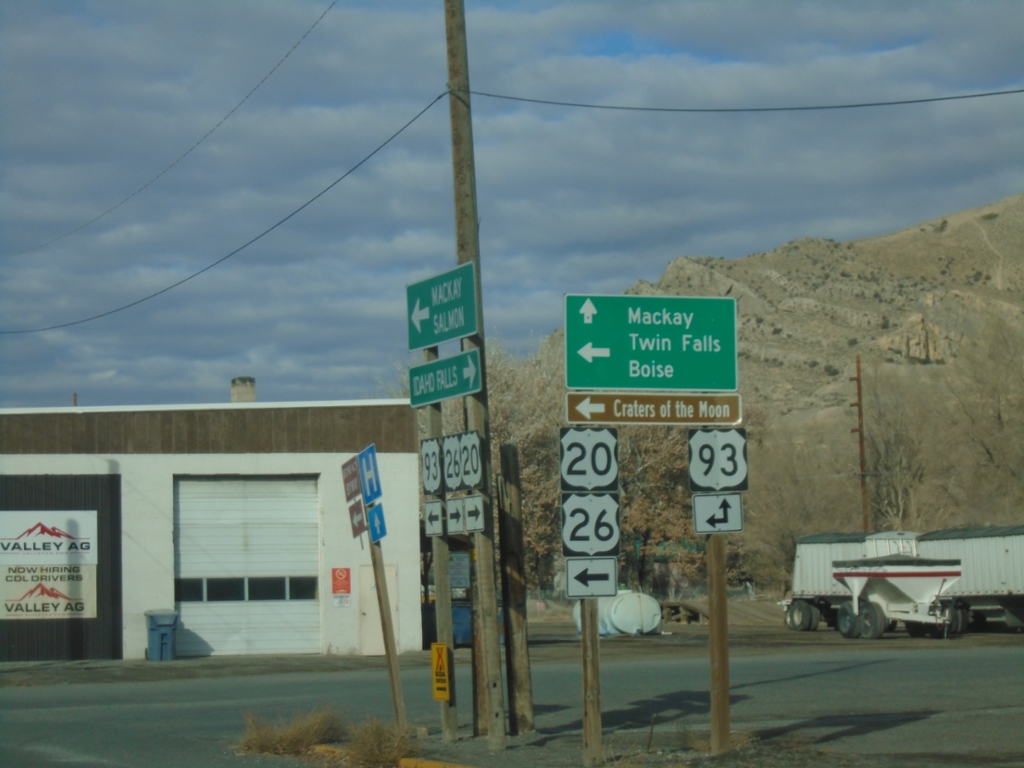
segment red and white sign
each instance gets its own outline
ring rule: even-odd
[[[97,514],[95,510],[77,511],[24,511],[0,512],[0,620],[19,619],[45,619],[96,618],[96,574],[98,559]]]
[[[351,568],[332,568],[332,595],[351,595]]]

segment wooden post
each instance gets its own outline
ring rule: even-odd
[[[501,445],[499,451],[501,466],[501,477],[499,482],[500,556],[502,567],[502,588],[504,611],[506,674],[509,691],[509,730],[513,736],[535,731],[532,696],[532,686],[527,633],[527,596],[523,547],[522,514],[520,488],[519,455],[515,445]]]
[[[456,699],[451,592],[449,573],[449,543],[446,528],[443,535],[431,537],[434,575],[435,611],[437,634],[437,642],[446,644],[449,654],[449,700],[439,702],[441,710],[442,742],[448,743],[458,740],[457,704]],[[443,428],[441,403],[425,406],[425,429],[427,438],[443,438]],[[431,362],[438,358],[437,346],[424,349],[424,362]]]
[[[405,729],[407,724],[403,693],[398,662],[398,655],[388,593],[382,553],[380,542],[371,542],[370,551],[382,627],[393,707],[396,722],[400,728]]]
[[[489,421],[487,403],[486,355],[485,351],[477,206],[464,5],[462,0],[444,0],[445,13],[455,212],[457,260],[459,264],[473,262],[476,266],[477,324],[478,334],[462,340],[462,350],[479,349],[481,391],[464,399],[467,429],[479,431],[483,479],[482,494],[485,531],[473,534],[476,581],[474,595],[478,596],[481,632],[474,640],[474,650],[482,651],[486,693],[485,714],[477,719],[486,724],[489,746],[494,751],[504,750],[506,745],[505,714],[497,624],[497,604],[494,547],[494,524]]]
[[[865,442],[863,416],[862,381],[860,356],[856,355],[856,376],[849,379],[856,382],[857,390],[857,402],[849,404],[857,409],[858,426],[850,431],[858,433],[859,443],[860,475],[860,483],[862,506],[862,526],[865,533],[869,532],[869,509],[867,483]]]
[[[713,754],[719,754],[730,750],[730,716],[727,611],[725,537],[721,534],[713,534],[708,537],[707,555],[710,637],[710,669],[711,745]]]
[[[584,749],[583,762],[584,766],[595,766],[604,763],[602,741],[602,726],[600,700],[600,677],[598,623],[598,598],[586,598],[581,601],[581,620],[583,679],[583,733]]]

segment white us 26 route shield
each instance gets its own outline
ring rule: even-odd
[[[614,494],[562,494],[562,532],[563,556],[571,557],[619,556],[620,552],[620,512],[618,496]]]

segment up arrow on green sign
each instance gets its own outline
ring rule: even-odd
[[[418,407],[442,401],[446,399],[475,393],[481,391],[480,361],[479,349],[472,349],[465,352],[410,368],[410,403],[412,407]]]
[[[438,345],[446,341],[463,338],[477,333],[477,308],[475,274],[473,262],[468,262],[454,269],[420,282],[407,285],[408,349],[412,351]]]
[[[567,295],[565,299],[566,387],[573,389],[733,391],[737,388],[736,302],[734,298],[642,296]]]

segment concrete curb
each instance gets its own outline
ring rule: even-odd
[[[458,764],[415,758],[401,758],[398,763],[398,768],[469,768],[471,767]],[[344,748],[331,745],[318,745],[313,748],[313,751],[323,754],[330,754],[340,756],[347,756],[351,754],[350,751]]]

